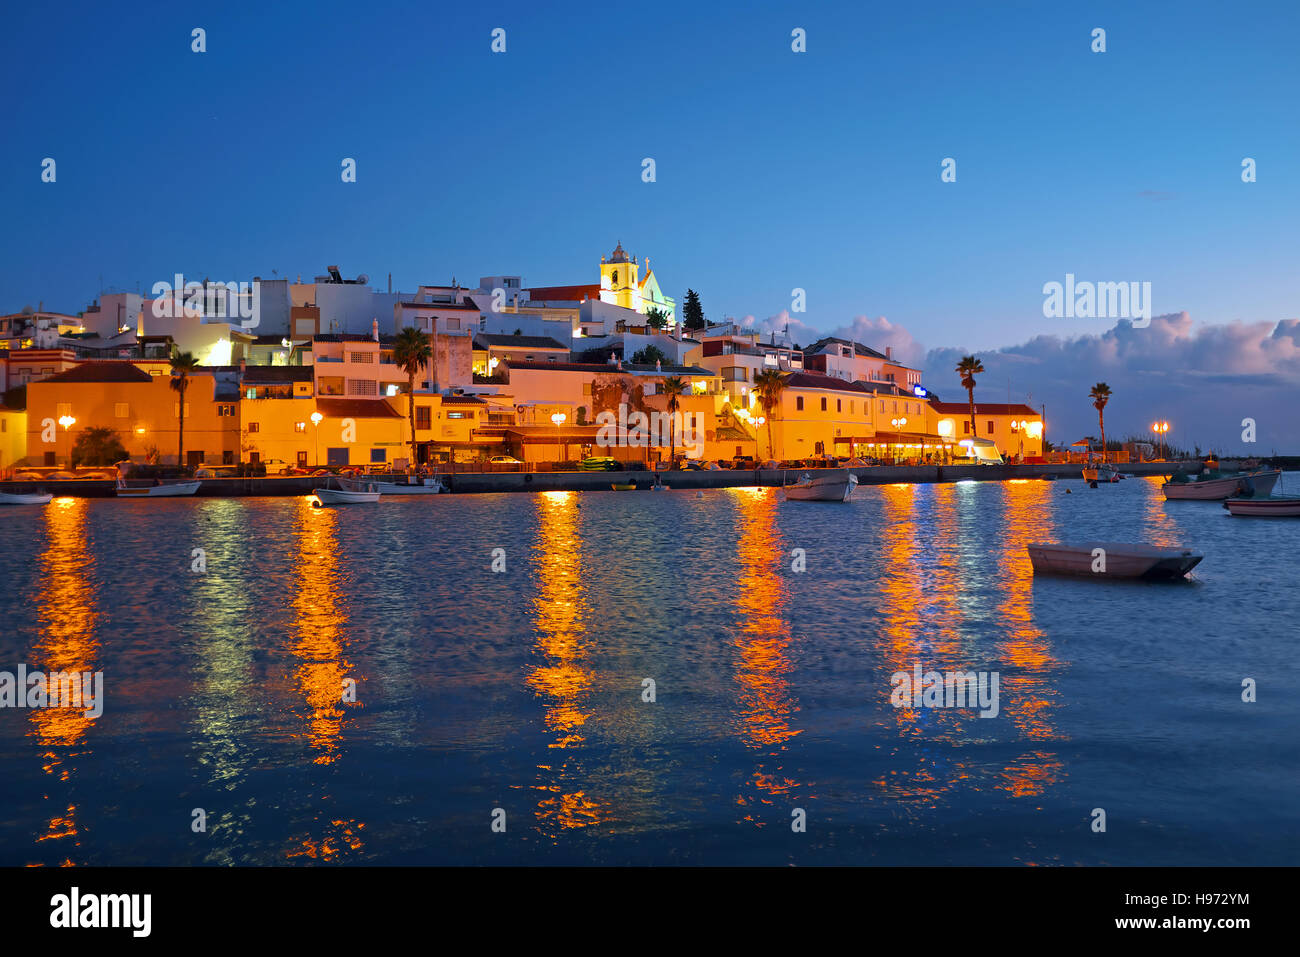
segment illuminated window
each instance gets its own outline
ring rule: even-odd
[[[305,422],[294,422],[294,431],[297,433],[301,433],[305,432]]]

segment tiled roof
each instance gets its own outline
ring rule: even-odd
[[[246,383],[309,382],[313,380],[314,367],[310,366],[272,366],[250,365],[241,372],[241,380]]]
[[[832,344],[847,346],[852,346],[856,355],[882,359],[888,359],[887,356],[862,344],[855,341],[834,337],[825,337],[807,347],[803,351],[808,354],[820,354],[823,349]]]
[[[975,403],[976,414],[1003,415],[1020,415],[1038,417],[1040,412],[1025,404],[985,403],[977,399]],[[969,416],[970,412],[969,402],[945,402],[931,401],[931,407],[941,414],[959,414]]]
[[[151,382],[154,377],[126,360],[89,361],[44,379],[44,383],[114,383]]]
[[[381,399],[357,399],[317,398],[316,407],[323,415],[335,418],[402,418],[401,414],[385,401]]]
[[[565,346],[551,337],[541,336],[513,335],[479,333],[475,335],[475,347],[485,348],[490,346],[523,348],[554,349],[568,351]]]
[[[874,391],[866,387],[868,383],[858,382],[849,382],[839,378],[806,371],[792,373],[785,377],[785,385],[787,389],[819,389],[833,391],[864,393]]]
[[[576,285],[541,287],[536,287],[526,290],[531,300],[542,301],[580,301],[586,299],[599,299],[600,289],[599,283],[598,284]]]

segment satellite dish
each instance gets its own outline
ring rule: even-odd
[[[368,283],[369,278],[367,274],[359,274],[357,278],[357,282],[363,285]]]

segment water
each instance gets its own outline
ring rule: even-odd
[[[1164,503],[1155,479],[1090,490],[1077,481],[860,487],[852,504],[784,503],[772,489],[435,497],[318,511],[301,499],[57,500],[45,508],[6,508],[0,557],[0,669],[103,671],[107,704],[99,718],[64,709],[0,709],[0,864],[569,863],[846,864],[1294,864],[1299,852],[1300,701],[1294,692],[1300,521],[1232,519],[1217,503]],[[1023,546],[1041,539],[1146,541],[1200,547],[1207,555],[1190,584],[1157,585],[1033,578]],[[890,675],[922,668],[999,672],[999,715],[982,719],[975,710],[893,708]],[[1258,681],[1258,702],[1242,703],[1243,678]],[[1092,832],[1093,808],[1106,810],[1106,833]],[[340,701],[345,679],[356,680],[356,704]],[[207,573],[192,572],[195,548],[205,549]],[[792,831],[794,808],[806,814],[806,833]],[[196,808],[206,812],[206,832],[191,829]],[[505,573],[491,571],[496,548],[504,549]],[[807,571],[790,570],[802,548]]]

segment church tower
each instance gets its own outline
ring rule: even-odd
[[[639,278],[639,264],[637,260],[628,256],[621,245],[621,240],[612,254],[608,257],[602,257],[601,264],[600,295],[601,301],[641,312],[641,292]]]

